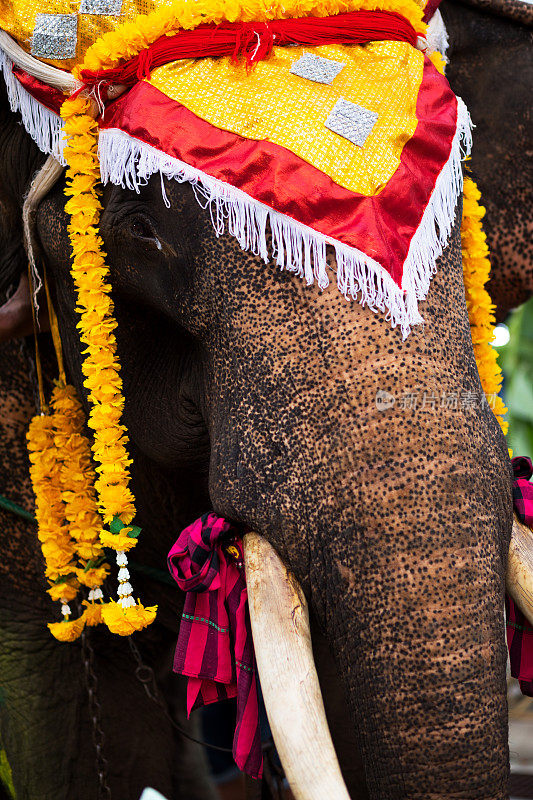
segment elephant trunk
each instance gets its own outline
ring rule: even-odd
[[[295,577],[288,571],[271,545],[257,534],[249,533],[244,536],[244,553],[254,644],[263,694],[270,724],[281,760],[296,800],[344,800],[349,797],[340,769],[329,731],[313,655],[307,601]],[[533,624],[533,534],[515,518],[510,544],[506,583],[508,591]]]
[[[507,796],[508,760],[503,599],[512,520],[511,469],[503,436],[481,393],[468,325],[461,275],[459,229],[441,262],[425,310],[426,330],[413,332],[403,344],[384,319],[352,309],[330,292],[319,296],[272,278],[267,291],[244,292],[234,267],[223,273],[224,286],[239,286],[239,302],[220,303],[224,346],[215,340],[209,353],[206,416],[210,423],[211,453],[209,491],[216,512],[238,521],[273,545],[302,586],[321,635],[326,638],[345,696],[350,728],[363,759],[369,796],[374,800],[420,800],[467,797],[471,800],[502,800]],[[266,307],[264,319],[249,309]],[[275,659],[266,660],[267,673]]]
[[[313,470],[309,431],[301,428],[297,417],[293,435],[282,440],[293,458],[270,467],[275,459],[265,459],[270,494],[262,488],[259,469],[240,473],[234,487],[246,486],[250,507],[243,522],[273,544],[303,587],[334,658],[364,762],[370,798],[396,800],[469,796],[470,800],[502,800],[506,796],[507,766],[503,592],[511,517],[508,472],[490,440],[493,430],[484,434],[485,456],[475,431],[477,420],[460,419],[452,413],[407,414],[396,412],[395,429],[404,423],[403,450],[390,438],[390,419],[373,414],[373,450],[350,461],[346,445],[355,439],[331,433],[314,439],[314,449],[328,451],[330,460],[321,459],[321,470]],[[321,716],[319,699],[308,722],[295,722],[304,707],[305,687],[283,665],[284,644],[264,653],[256,624],[253,630],[261,681],[273,688],[264,698],[285,713],[276,723],[274,707],[268,708],[289,778],[305,791],[296,797],[313,798],[304,778],[323,771],[330,759],[306,747],[299,771],[293,766],[299,761],[298,737]],[[277,584],[269,585],[268,559],[263,558],[265,589],[277,603],[282,594]],[[273,616],[262,603],[266,625],[273,626]],[[363,428],[368,419],[362,410],[357,420]],[[256,453],[263,453],[263,443],[255,439]],[[327,753],[331,747],[328,741],[318,748]],[[337,796],[329,789],[319,797]],[[366,437],[360,436],[356,443],[363,447]]]

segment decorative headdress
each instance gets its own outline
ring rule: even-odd
[[[41,62],[72,71],[76,90],[69,99],[13,62],[7,53],[0,51],[1,63],[12,107],[42,150],[67,165],[67,205],[80,335],[84,350],[83,372],[91,406],[88,423],[93,432],[93,468],[80,405],[62,373],[51,403],[51,413],[33,419],[29,439],[40,532],[52,597],[62,601],[65,621],[50,626],[57,638],[74,639],[84,626],[103,619],[116,633],[128,633],[151,622],[156,609],[144,609],[133,597],[125,555],[139,537],[129,479],[126,430],[121,422],[123,400],[107,265],[97,227],[101,208],[96,188],[99,179],[138,190],[153,174],[191,183],[201,207],[209,206],[217,235],[228,230],[243,247],[323,288],[329,283],[326,247],[334,247],[338,288],[346,296],[385,314],[406,338],[412,325],[422,322],[417,302],[426,296],[437,259],[449,239],[462,182],[461,158],[468,154],[471,145],[469,112],[444,79],[439,52],[428,58],[422,7],[414,0],[250,0],[182,0],[168,5],[130,0],[82,0],[76,13],[59,1],[42,7],[37,0],[13,0],[7,12],[0,10],[0,27]],[[496,395],[502,382],[490,344],[494,319],[484,286],[489,270],[476,188],[468,183],[463,230],[468,305],[483,389],[493,397],[497,415],[506,411]],[[118,603],[97,603],[106,573],[103,547],[116,549],[120,583]],[[71,621],[69,603],[82,583],[91,589],[83,617]]]

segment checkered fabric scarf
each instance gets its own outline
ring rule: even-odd
[[[237,721],[233,744],[233,756],[238,767],[256,779],[262,776],[262,756],[259,726],[255,660],[251,632],[243,563],[242,544],[235,527],[222,518],[212,513],[204,515],[183,531],[169,553],[168,562],[170,571],[179,586],[186,594],[174,662],[174,672],[188,676],[187,714],[200,706],[237,696]]]
[[[507,594],[506,599],[507,638],[512,676],[518,679],[522,693],[533,697],[533,627],[511,598]],[[520,521],[533,529],[533,484],[531,480],[533,473],[533,466],[530,458],[518,457],[512,460],[514,476],[513,489],[513,502],[515,512]]]

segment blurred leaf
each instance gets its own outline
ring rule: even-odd
[[[525,369],[521,369],[519,365],[508,380],[505,393],[505,401],[508,406],[513,417],[533,422],[533,382]]]
[[[499,348],[499,361],[504,372],[504,400],[509,409],[508,419],[509,423],[508,441],[516,456],[521,455],[533,457],[533,298],[512,313],[506,321],[510,332],[510,340],[506,346]]]

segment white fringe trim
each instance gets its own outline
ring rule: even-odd
[[[469,113],[462,99],[457,96],[457,128],[453,139],[449,158],[437,178],[434,188],[419,225],[412,239],[404,266],[402,285],[405,295],[407,309],[417,313],[417,301],[426,298],[432,276],[436,273],[436,261],[442,253],[448,242],[454,224],[458,197],[462,194],[463,184],[462,160],[470,154],[472,146],[472,124]]]
[[[458,121],[449,159],[439,176],[420,224],[413,238],[405,264],[402,290],[398,287],[389,274],[379,263],[361,251],[348,246],[264,205],[233,186],[212,177],[114,128],[101,130],[99,144],[101,180],[105,184],[109,182],[138,192],[153,174],[160,172],[164,202],[170,207],[164,191],[163,177],[191,183],[197,200],[204,210],[208,207],[217,237],[227,231],[236,238],[243,249],[255,253],[268,263],[272,258],[280,268],[296,273],[310,285],[316,280],[320,288],[325,289],[329,284],[326,248],[328,244],[334,248],[337,265],[337,285],[347,299],[355,299],[375,312],[382,311],[393,327],[400,326],[404,340],[409,333],[411,325],[423,323],[423,319],[418,310],[418,301],[426,296],[437,259],[447,242],[454,222],[457,199],[462,189],[461,159],[471,151],[471,121],[464,102],[458,97]],[[272,234],[272,254],[268,253],[267,238],[268,225]]]
[[[21,114],[23,126],[42,152],[54,156],[64,167],[66,163],[62,155],[63,147],[63,124],[61,118],[32,97],[16,78],[12,71],[13,63],[4,50],[0,47],[0,70],[3,74],[11,110]]]

